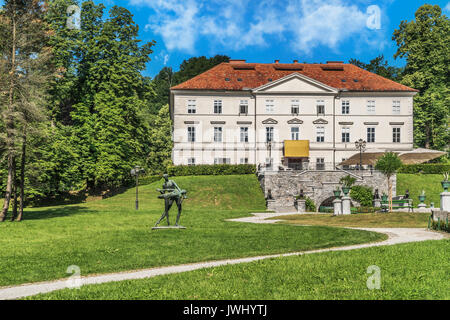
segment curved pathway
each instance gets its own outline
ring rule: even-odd
[[[161,267],[155,268],[98,275],[93,275],[82,277],[74,281],[66,279],[46,282],[27,284],[11,287],[6,287],[0,288],[0,300],[11,299],[16,299],[41,293],[46,293],[57,290],[73,287],[74,283],[81,285],[97,284],[117,281],[139,279],[154,277],[160,275],[185,272],[205,268],[249,262],[278,257],[294,256],[321,252],[349,250],[410,242],[430,240],[439,240],[445,238],[443,234],[419,228],[351,228],[383,233],[387,234],[389,238],[385,241],[339,247],[326,248],[322,249],[299,252],[258,256],[252,257],[203,262],[172,266]],[[297,213],[255,213],[250,217],[226,220],[231,221],[253,223],[274,223],[283,220],[265,220],[265,219],[279,216],[283,216]]]

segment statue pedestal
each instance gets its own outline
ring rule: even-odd
[[[381,207],[381,199],[374,199],[373,202],[373,206],[377,208]]]
[[[424,203],[420,203],[418,206],[419,209],[426,208],[426,204]]]
[[[442,192],[440,195],[440,209],[441,211],[450,212],[450,192]]]
[[[334,213],[335,217],[337,215],[342,215],[342,203],[341,199],[337,198],[334,200],[333,201],[334,209]]]
[[[302,199],[298,199],[297,202],[297,211],[298,213],[302,213],[306,212],[306,200]]]
[[[342,197],[342,214],[344,215],[351,214],[351,208],[350,210],[351,204],[351,198],[347,196],[343,196],[345,197]]]
[[[271,199],[267,199],[266,202],[266,204],[267,210],[271,211],[275,211],[276,207],[276,203],[275,200]]]
[[[166,229],[186,229],[186,227],[182,226],[159,226],[157,227],[152,227],[151,230]]]

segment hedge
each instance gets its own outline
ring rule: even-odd
[[[171,176],[178,176],[201,175],[230,175],[253,174],[256,172],[256,166],[251,164],[241,164],[237,165],[223,164],[217,165],[199,165],[189,166],[185,165],[175,166],[169,166],[167,169],[167,173]]]
[[[403,165],[398,171],[398,173],[417,174],[417,173],[428,174],[442,174],[445,172],[450,172],[450,164],[432,163],[434,164],[419,164]]]
[[[160,180],[161,178],[162,180],[162,175],[151,175],[149,176],[139,177],[139,185],[147,185]]]

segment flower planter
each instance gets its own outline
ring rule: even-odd
[[[333,192],[335,197],[337,198],[340,197],[341,193],[341,190],[334,190]]]
[[[426,196],[424,195],[419,195],[419,198],[418,196],[420,203],[424,203]]]
[[[349,187],[342,187],[342,190],[345,196],[347,196],[351,188]]]
[[[442,181],[441,184],[444,189],[444,192],[448,192],[448,188],[450,187],[450,181]]]

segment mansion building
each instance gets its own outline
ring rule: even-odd
[[[336,61],[329,61],[325,64],[283,63],[276,62],[270,64],[248,63],[244,60],[230,60],[230,63],[222,63],[187,81],[171,88],[170,101],[170,111],[173,124],[173,146],[172,158],[174,165],[220,164],[254,164],[275,170],[286,168],[297,170],[311,169],[322,170],[332,170],[344,160],[359,152],[355,146],[355,141],[361,139],[366,141],[366,151],[409,151],[413,149],[413,97],[418,91],[362,69],[354,65]]]

